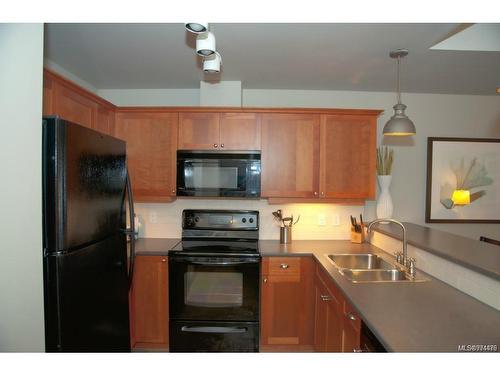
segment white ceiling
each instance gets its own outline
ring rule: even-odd
[[[210,25],[217,41],[217,48],[223,57],[223,72],[214,79],[242,81],[242,87],[249,89],[305,89],[383,91],[395,91],[396,63],[388,56],[390,49],[409,48],[410,54],[402,61],[402,91],[412,92],[495,95],[496,88],[500,86],[500,51],[479,51],[431,50],[430,48],[460,28],[459,24],[221,24]],[[200,66],[201,61],[194,53],[195,35],[186,32],[182,24],[166,24],[47,24],[45,35],[45,57],[100,89],[177,88],[198,88],[201,80],[215,77],[205,77]]]

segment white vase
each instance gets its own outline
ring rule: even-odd
[[[376,211],[377,213],[377,218],[392,218],[393,212],[393,204],[389,189],[391,184],[392,176],[390,175],[377,175],[378,183],[380,188],[380,192],[377,201]]]

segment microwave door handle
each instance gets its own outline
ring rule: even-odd
[[[221,333],[225,334],[230,333],[245,333],[248,329],[244,327],[230,327],[208,326],[182,326],[181,329],[182,332],[206,333]]]

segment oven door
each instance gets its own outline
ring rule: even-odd
[[[260,257],[241,257],[219,256],[215,257],[179,256],[172,256],[169,260],[169,293],[170,319],[214,321],[218,320],[231,321],[245,321],[250,322],[259,320],[259,291]]]
[[[177,157],[177,196],[188,196],[211,197],[215,196],[228,197],[244,197],[255,198],[260,196],[260,177],[261,173],[260,154],[256,153],[242,154],[224,153],[198,153],[194,151],[187,152],[179,151]]]

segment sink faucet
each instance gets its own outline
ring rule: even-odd
[[[401,253],[396,253],[396,258],[399,263],[406,267],[413,269],[411,273],[414,273],[414,267],[415,259],[408,259],[407,252],[407,244],[406,229],[402,222],[393,219],[385,218],[380,218],[382,219],[377,219],[373,221],[368,225],[367,230],[368,236],[371,232],[371,228],[374,224],[378,223],[387,222],[391,222],[397,224],[402,228],[403,232],[403,253],[401,258]],[[412,267],[409,267],[411,263]]]

